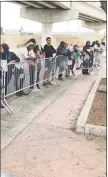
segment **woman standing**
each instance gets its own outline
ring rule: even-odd
[[[33,52],[34,47],[34,43],[30,42],[28,42],[26,46],[27,50],[27,52],[25,56],[25,57],[28,61],[29,68],[30,80],[30,85],[31,87],[30,88],[32,89],[35,83],[34,84],[35,78],[35,67],[37,59],[37,57],[35,55],[34,50]]]
[[[89,70],[89,68],[91,68],[93,64],[93,53],[92,48],[90,44],[90,41],[87,41],[85,46],[83,48],[83,65],[82,74],[89,75],[90,75]]]
[[[73,56],[75,60],[74,65],[76,62],[76,68],[77,70],[80,69],[81,61],[81,52],[79,50],[79,46],[78,45],[74,45],[73,50]]]
[[[18,56],[14,53],[9,51],[9,46],[5,43],[1,45],[0,48],[1,62],[1,66],[6,68],[4,68],[5,72],[5,96],[7,93],[7,89],[8,85],[12,78],[13,70],[14,72],[15,86],[16,90],[17,92],[17,90],[22,88],[23,86],[23,82],[24,81],[20,82],[20,86],[19,87],[21,88],[18,88],[18,80],[20,76],[20,70],[17,68],[16,68],[14,64],[17,62],[20,62],[20,60]],[[24,95],[23,91],[18,92],[16,94],[17,96],[21,96],[23,93]],[[7,65],[8,63],[8,67]]]

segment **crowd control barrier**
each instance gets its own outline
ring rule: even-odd
[[[7,97],[9,97],[22,91],[25,93],[26,93],[34,89],[39,95],[44,96],[43,91],[42,93],[41,89],[38,89],[37,84],[41,85],[40,86],[45,82],[49,82],[47,81],[55,80],[58,84],[58,76],[59,74],[66,75],[66,74],[68,70],[68,57],[66,56],[54,56],[56,57],[41,59],[43,60],[37,60],[36,63],[32,64],[28,64],[30,63],[26,60],[18,63],[13,64],[9,64],[1,65],[0,72],[1,99],[1,103],[11,115],[13,112],[7,101]]]
[[[0,78],[1,104],[11,115],[13,112],[7,101],[7,98],[18,93],[18,94],[23,91],[24,94],[29,94],[32,90],[36,91],[39,95],[43,97],[44,95],[42,91],[41,90],[41,85],[45,83],[46,82],[51,82],[53,79],[57,84],[59,83],[58,78],[61,73],[64,78],[69,72],[73,70],[73,64],[75,64],[75,60],[72,55],[71,58],[66,56],[57,56],[49,58],[41,59],[42,60],[38,59],[35,63],[30,64],[27,60],[23,55],[20,55],[21,62],[13,64],[5,64],[5,63],[1,61],[0,72]],[[86,58],[86,55],[82,57],[83,63],[82,69],[87,68],[85,69],[93,68],[93,65],[97,63],[95,63],[96,54],[94,52],[94,57],[92,58]],[[39,85],[40,87],[40,89],[36,86]]]

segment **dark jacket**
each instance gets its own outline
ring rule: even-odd
[[[36,45],[33,50],[35,54],[36,52],[37,54],[37,52],[39,49],[42,54],[44,52],[44,49],[41,47],[40,49],[39,46],[40,45]]]
[[[68,50],[64,47],[60,45],[59,45],[57,49],[57,56],[60,55],[69,56],[71,54],[70,50]]]
[[[46,58],[53,57],[53,54],[57,52],[56,51],[52,45],[50,45],[46,44],[44,47],[45,56]]]
[[[8,63],[11,61],[15,60],[16,62],[20,62],[20,61],[19,57],[14,53],[9,51],[6,53],[2,53],[0,54],[0,58],[3,60],[7,60],[7,64]]]
[[[83,47],[83,52],[87,53],[90,57],[91,53],[88,51],[86,50],[89,49],[90,49],[90,47],[86,45]]]

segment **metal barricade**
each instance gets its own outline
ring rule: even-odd
[[[13,112],[11,108],[7,102],[5,92],[5,88],[6,78],[6,74],[7,70],[6,67],[1,67],[0,65],[0,92],[1,90],[0,94],[1,92],[0,98],[1,102],[1,106],[3,106],[11,115]]]
[[[66,56],[61,56],[63,55],[59,56],[56,56],[56,60],[55,71],[55,77],[58,78],[58,75],[61,74],[63,75],[63,78],[65,76],[68,69],[68,57]]]
[[[43,91],[42,93],[41,89],[38,89],[37,84],[41,85],[45,82],[55,80],[58,84],[58,75],[61,74],[64,76],[66,73],[68,69],[68,57],[64,56],[54,56],[56,57],[41,59],[43,60],[37,60],[35,64],[31,63],[31,65],[28,61],[24,61],[17,63],[13,64],[9,64],[5,65],[5,69],[3,68],[1,68],[1,75],[0,79],[1,89],[1,102],[2,104],[7,110],[10,114],[13,113],[12,109],[11,109],[6,100],[6,98],[13,95],[18,93],[19,94],[22,90],[23,92],[28,91],[28,93],[32,90],[36,91],[39,95],[44,96]]]

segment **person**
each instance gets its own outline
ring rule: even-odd
[[[40,78],[39,79],[40,76],[41,66],[41,62],[44,58],[45,60],[45,58],[44,54],[40,52],[41,51],[37,49],[37,53],[36,51],[35,55],[37,59],[37,78],[36,82],[37,84],[36,85],[39,90],[40,88],[39,84]]]
[[[34,46],[33,50],[36,55],[37,51],[40,51],[42,55],[43,53],[44,55],[44,48],[43,50],[42,46],[36,45],[36,40],[33,38],[32,38],[27,42],[31,42],[35,45]]]
[[[36,40],[33,38],[32,38],[26,43],[32,42],[34,44],[34,48],[33,49],[34,53],[37,58],[37,79],[36,83],[38,83],[36,85],[39,90],[40,88],[39,84],[38,81],[39,83],[39,79],[41,68],[41,59],[45,57],[45,53],[42,47],[43,46],[36,45]]]
[[[48,58],[53,57],[53,54],[57,53],[56,52],[56,51],[52,45],[51,44],[51,39],[52,38],[48,37],[46,39],[47,44],[44,45],[44,47],[45,57]]]
[[[27,54],[26,52],[25,57],[28,61],[29,68],[30,80],[30,85],[31,87],[29,88],[33,89],[35,78],[35,67],[37,59],[33,50],[34,48],[34,43],[33,43],[29,41],[28,41],[26,45],[27,50]]]
[[[98,40],[95,41],[95,42],[98,47],[100,47],[100,44]]]
[[[44,45],[45,59],[45,71],[44,76],[43,80],[44,78],[43,86],[46,86],[48,84],[52,85],[50,81],[49,81],[51,69],[52,69],[52,60],[48,59],[53,57],[53,54],[57,53],[56,52],[56,51],[52,45],[51,44],[51,39],[52,38],[48,37],[46,39],[47,44]]]
[[[8,44],[4,43],[0,45],[0,54],[1,66],[1,70],[2,68],[4,72],[5,70],[5,84],[4,82],[5,87],[5,97],[7,94],[7,89],[8,85],[10,82],[12,78],[13,70],[14,72],[15,86],[17,91],[18,90],[17,85],[18,87],[18,82],[17,82],[19,75],[17,75],[15,74],[17,70],[18,72],[16,73],[20,73],[21,72],[17,69],[19,68],[16,68],[14,64],[17,62],[20,62],[20,60],[18,56],[13,52],[11,52],[10,53]],[[24,95],[23,91],[18,92],[16,94],[17,96],[21,96],[23,93]],[[2,72],[0,72],[0,77],[2,80]],[[22,88],[20,83],[20,89]],[[3,84],[4,81],[2,81]]]
[[[57,59],[57,63],[59,67],[59,71],[60,69],[58,77],[59,80],[63,80],[63,76],[62,71],[64,69],[63,66],[63,57],[59,57],[61,56],[59,55],[68,56],[69,56],[70,52],[67,48],[68,47],[67,43],[66,43],[63,41],[61,41],[59,46],[58,46],[56,55],[59,56]]]
[[[69,48],[72,53],[73,50],[73,44],[71,44]]]
[[[95,67],[101,66],[100,65],[100,60],[101,54],[100,56],[101,51],[100,48],[100,44],[98,40],[94,43],[96,43],[94,47],[95,47]]]
[[[105,50],[105,42],[102,42],[100,46],[101,55]]]
[[[91,67],[90,63],[93,63],[91,62],[93,58],[93,54],[91,46],[90,41],[87,41],[85,46],[83,48],[83,63],[82,74],[90,75],[89,70],[88,72],[89,67]]]
[[[96,41],[93,41],[91,46],[94,47],[96,45]]]
[[[96,41],[93,41],[91,46],[93,50],[93,65],[95,69],[96,67],[96,56],[98,47],[96,43]]]
[[[79,47],[76,43],[76,45],[74,45],[73,50],[73,56],[75,59],[76,66],[76,70],[80,69],[81,63],[81,53],[79,49]]]
[[[72,72],[72,53],[74,52],[70,51],[70,49],[67,43],[65,43],[66,54],[63,54],[68,56],[68,65],[66,73],[66,77],[69,77],[71,72]]]

